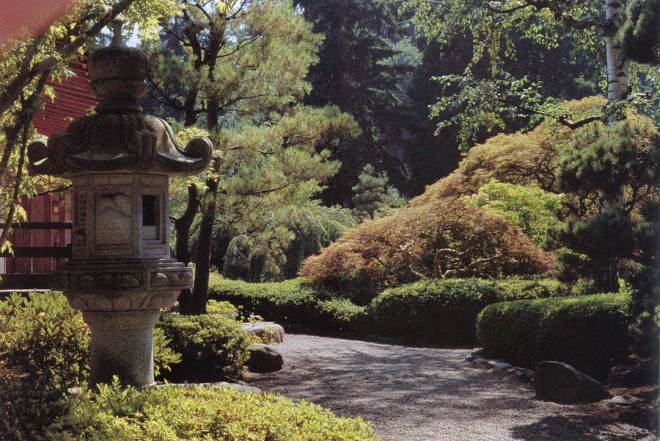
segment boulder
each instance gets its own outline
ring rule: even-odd
[[[608,408],[623,407],[631,407],[635,408],[640,407],[644,402],[639,398],[625,394],[619,395],[608,400]]]
[[[497,362],[496,362],[492,370],[496,373],[504,373],[509,372],[507,371],[513,367],[510,363],[499,361]]]
[[[622,365],[611,368],[608,377],[608,383],[610,387],[632,388],[647,385],[653,384],[657,374],[657,369],[653,366],[645,365],[641,366],[631,365]]]
[[[255,323],[243,323],[241,328],[245,331],[256,335],[263,340],[272,343],[282,343],[284,340],[284,336],[285,332],[282,326],[273,322],[257,322]]]
[[[512,368],[507,371],[512,379],[526,383],[532,383],[534,376],[534,371],[528,369],[517,367]]]
[[[476,368],[486,368],[489,360],[481,357],[477,357],[477,358],[473,360],[470,364],[471,367]]]
[[[245,366],[252,372],[259,373],[265,373],[274,372],[280,370],[284,363],[282,355],[280,352],[271,346],[263,344],[253,344],[248,348],[249,354],[249,358]]]
[[[608,398],[609,394],[604,385],[591,377],[564,363],[551,361],[543,361],[537,367],[534,376],[534,386],[537,398],[542,400],[555,402],[565,404],[595,402]]]

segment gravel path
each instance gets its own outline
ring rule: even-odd
[[[567,406],[535,400],[533,391],[528,385],[482,370],[470,368],[464,360],[470,350],[416,348],[331,338],[288,334],[284,343],[278,346],[285,359],[285,369],[272,374],[249,374],[247,380],[250,385],[297,399],[302,399],[323,405],[338,415],[363,418],[372,421],[375,429],[383,441],[464,441],[515,440],[539,441],[560,440],[654,441],[657,437],[647,430],[619,421],[601,404]]]

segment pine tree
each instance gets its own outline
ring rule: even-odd
[[[360,218],[367,218],[374,219],[385,214],[388,208],[394,208],[403,205],[404,200],[399,194],[397,190],[389,184],[387,174],[384,172],[376,173],[374,167],[370,164],[366,164],[358,178],[359,182],[352,188],[355,194],[352,199],[356,215]]]
[[[314,88],[304,102],[313,105],[335,105],[355,118],[362,132],[356,139],[345,139],[333,152],[335,158],[341,161],[342,166],[339,172],[322,195],[324,202],[329,205],[335,204],[350,205],[351,189],[365,164],[370,163],[387,170],[398,183],[403,181],[401,160],[386,152],[386,143],[398,135],[397,110],[401,105],[401,86],[414,67],[415,57],[402,56],[408,49],[397,43],[405,40],[405,23],[397,17],[396,3],[390,0],[297,0],[296,5],[300,7],[305,18],[314,24],[313,31],[325,35],[319,51],[319,62],[311,68],[308,78]]]
[[[214,160],[207,174],[190,184],[186,211],[175,222],[178,259],[195,261],[195,282],[191,293],[182,292],[181,303],[184,312],[203,313],[206,306],[214,225],[221,219],[250,234],[256,230],[250,225],[263,218],[253,208],[265,210],[274,203],[285,204],[305,199],[320,189],[320,183],[335,172],[337,165],[329,160],[327,153],[314,151],[315,142],[326,137],[332,142],[337,133],[350,132],[352,121],[334,109],[316,110],[297,107],[293,104],[311,90],[304,78],[315,59],[320,38],[296,11],[290,1],[274,2],[264,0],[252,2],[179,2],[181,15],[170,20],[163,29],[164,43],[152,49],[152,99],[181,117],[186,131],[196,127],[207,131],[215,146]],[[186,257],[192,224],[198,211],[200,215],[197,245],[194,256]]]

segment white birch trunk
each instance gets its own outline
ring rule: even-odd
[[[612,104],[626,99],[629,89],[628,64],[627,58],[624,54],[621,46],[615,42],[616,35],[624,20],[623,3],[626,0],[604,0],[605,4],[605,16],[606,20],[604,30],[604,38],[606,46],[607,82],[607,93],[608,103]],[[600,198],[601,206],[601,212],[607,212],[614,208],[622,206],[624,202],[624,193],[622,188],[618,191],[613,193],[603,193]],[[608,118],[610,124],[620,118],[619,117],[615,108],[610,111]]]
[[[626,98],[629,89],[628,72],[628,61],[624,54],[621,46],[614,42],[616,34],[624,20],[622,0],[605,0],[606,16],[605,37],[606,49],[607,69],[608,91],[607,95],[609,104]]]

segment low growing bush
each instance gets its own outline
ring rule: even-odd
[[[180,382],[207,382],[237,378],[248,356],[247,349],[249,343],[247,334],[242,331],[240,323],[223,315],[208,315],[186,316],[175,314],[165,314],[157,324],[157,328],[162,329],[167,338],[171,340],[170,345],[175,352],[181,354],[181,363],[172,367],[170,374],[165,377],[169,380]]]
[[[179,387],[147,388],[139,391],[131,388],[122,389],[116,385],[101,386],[95,395],[87,391],[69,399],[70,410],[48,429],[49,438],[59,440],[154,440],[171,441],[184,439],[234,441],[377,441],[378,439],[370,425],[360,419],[340,418],[319,406],[304,401],[294,402],[286,398],[269,394],[247,393],[224,387]]]
[[[589,294],[594,294],[599,292],[595,284],[588,279],[582,279],[572,284],[568,284],[552,278],[534,279],[507,278],[493,280],[489,282],[498,292],[499,301],[528,300],[552,297],[558,297],[577,296]]]
[[[450,279],[446,280],[434,279],[405,285],[386,290],[373,301],[366,310],[374,329],[378,334],[415,342],[445,345],[471,345],[476,342],[475,329],[477,315],[485,306],[498,301],[498,292],[489,282],[477,279]]]
[[[70,306],[64,295],[60,291],[47,294],[30,293],[27,297],[14,293],[0,303],[0,363],[5,362],[7,367],[26,377],[29,382],[49,389],[64,389],[80,385],[89,376],[89,349],[90,335],[88,326],[84,323],[81,313]],[[154,329],[154,369],[157,376],[170,369],[170,365],[180,362],[180,357],[168,347],[168,341],[161,329]]]
[[[228,301],[239,307],[245,316],[256,315],[270,321],[275,321],[282,324],[307,325],[312,325],[314,321],[315,306],[317,302],[317,295],[313,288],[305,285],[299,278],[281,282],[253,283],[225,279],[213,278],[209,288],[209,297],[215,300]]]
[[[479,344],[484,347],[487,355],[504,359],[515,364],[532,367],[540,361],[548,360],[565,362],[586,373],[600,379],[606,379],[609,367],[627,361],[629,343],[628,328],[631,320],[629,311],[630,293],[622,292],[577,297],[525,300],[497,303],[486,307],[479,315],[477,322],[477,333]]]
[[[89,375],[88,345],[89,341],[89,329],[82,319],[82,314],[70,307],[66,299],[61,293],[39,294],[32,292],[27,297],[14,293],[0,304],[0,360],[4,360],[9,367],[17,370],[28,376],[28,381],[41,387],[60,389],[76,386]]]
[[[319,301],[316,307],[315,315],[318,321],[316,327],[341,332],[358,332],[363,330],[367,318],[366,307],[362,306],[356,305],[347,299],[331,299]]]

